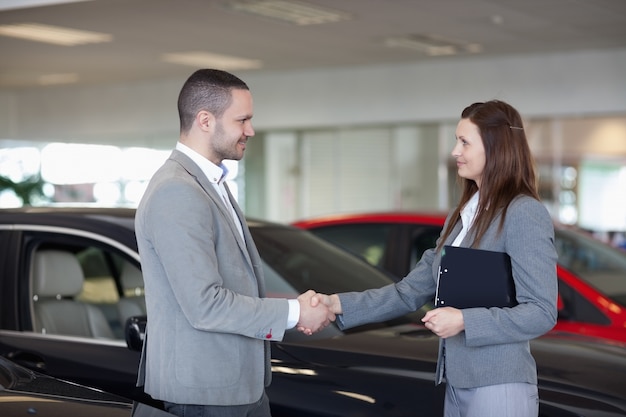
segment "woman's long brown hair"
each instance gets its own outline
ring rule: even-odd
[[[486,161],[482,176],[477,214],[471,230],[474,235],[473,247],[477,247],[489,226],[500,212],[502,213],[499,226],[501,232],[509,205],[514,198],[520,195],[527,195],[539,200],[534,163],[522,124],[522,120],[517,110],[503,101],[493,100],[492,101],[475,103],[465,108],[461,114],[461,119],[468,119],[478,127],[485,151]],[[437,249],[440,250],[451,233],[456,223],[460,218],[460,212],[478,189],[475,181],[458,177],[462,188],[462,195],[438,245]]]

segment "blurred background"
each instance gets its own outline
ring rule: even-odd
[[[250,140],[243,161],[231,164],[231,186],[247,216],[285,222],[326,214],[368,211],[446,211],[456,204],[456,167],[449,154],[455,142],[454,131],[462,109],[473,102],[494,99],[506,100],[520,111],[539,172],[541,197],[557,222],[580,226],[615,244],[622,245],[626,228],[626,2],[622,0],[327,0],[96,0],[86,1],[0,0],[0,207],[55,204],[86,204],[136,206],[151,175],[166,160],[178,137],[177,95],[185,79],[197,68],[213,67],[231,71],[249,83],[254,99],[256,136]]]

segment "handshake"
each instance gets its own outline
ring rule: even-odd
[[[308,291],[300,295],[297,299],[300,305],[300,316],[296,328],[304,334],[310,335],[323,329],[336,319],[336,315],[342,313],[340,298],[335,294],[329,295],[318,293],[312,290]]]

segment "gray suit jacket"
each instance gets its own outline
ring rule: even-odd
[[[529,340],[544,334],[554,326],[557,316],[556,302],[557,298],[556,251],[554,244],[554,228],[548,212],[541,203],[529,197],[523,196],[515,199],[509,207],[502,233],[497,233],[500,217],[489,227],[480,244],[480,249],[505,252],[510,255],[518,305],[512,308],[472,308],[462,310],[466,330],[456,336],[440,341],[436,383],[441,383],[444,373],[448,383],[458,388],[470,388],[503,383],[518,382],[537,383],[536,365],[529,348]],[[351,327],[370,322],[387,320],[416,310],[434,298],[441,254],[432,249],[426,251],[413,270],[399,283],[368,291],[339,294],[343,311],[338,321],[340,326]],[[462,229],[460,220],[445,244],[451,244]],[[464,238],[461,246],[469,247],[474,237],[470,234]],[[452,220],[448,218],[445,225]]]
[[[238,206],[231,196],[231,200],[243,225],[244,241],[220,195],[195,163],[181,152],[174,150],[169,158],[153,177],[138,208],[135,221],[138,246],[144,279],[148,321],[147,338],[142,355],[138,385],[145,385],[145,391],[155,398],[173,403],[207,405],[236,405],[253,403],[261,398],[264,388],[271,380],[269,340],[281,340],[287,327],[288,300],[264,298],[265,289],[260,257]]]

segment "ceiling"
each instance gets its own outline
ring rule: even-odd
[[[251,71],[285,71],[416,62],[427,60],[438,60],[506,55],[553,53],[626,47],[626,0],[306,0],[299,2],[280,0],[104,0],[79,1],[29,0],[0,0],[0,26],[31,23],[98,32],[106,37],[106,42],[64,46],[0,35],[0,89],[42,87],[47,85],[69,83],[80,84],[115,83],[188,76],[195,68],[211,64],[181,65],[164,59],[165,55],[192,52],[216,54],[245,59]],[[239,5],[259,2],[272,3],[264,5],[268,8],[287,5],[292,11],[308,5],[335,13],[334,22],[300,25],[241,11]],[[406,47],[407,38],[420,43]]]

